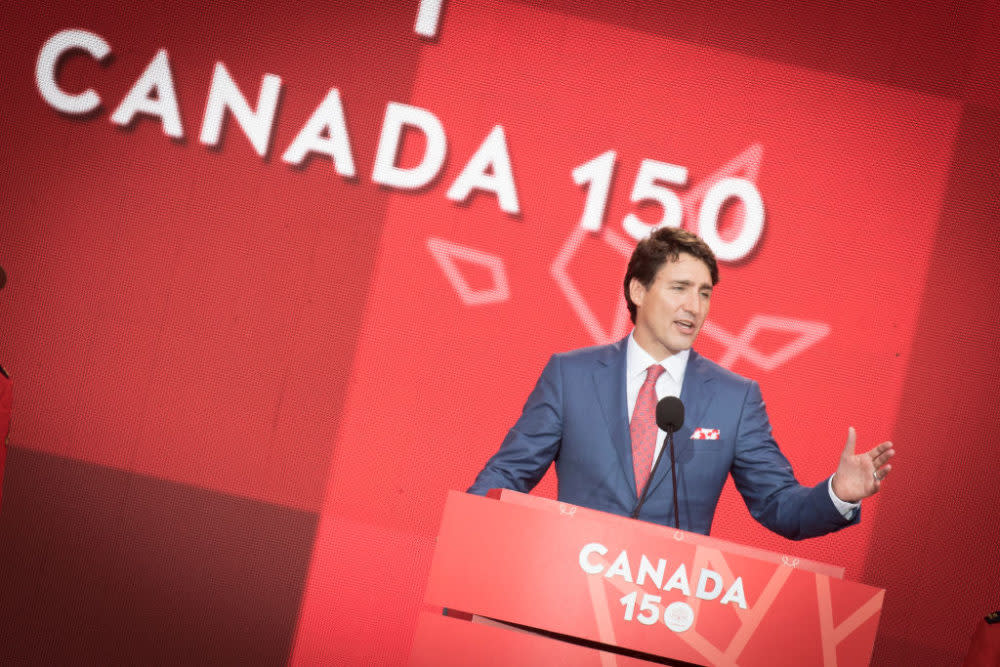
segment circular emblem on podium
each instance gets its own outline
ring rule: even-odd
[[[687,630],[693,625],[694,619],[694,613],[690,605],[684,602],[674,602],[666,607],[663,617],[665,623],[669,629],[675,632],[682,632]]]

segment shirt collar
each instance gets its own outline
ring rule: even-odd
[[[628,336],[626,365],[629,378],[640,375],[644,378],[649,366],[657,363],[634,339],[634,332]],[[690,353],[690,348],[681,351],[664,359],[660,363],[673,380],[679,385],[683,383],[686,368]]]

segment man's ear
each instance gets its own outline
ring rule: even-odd
[[[638,279],[633,277],[630,281],[629,286],[629,292],[631,300],[637,307],[641,306],[646,292],[646,289]]]

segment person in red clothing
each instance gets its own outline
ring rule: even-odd
[[[2,498],[2,487],[3,475],[10,421],[12,401],[12,382],[6,370],[0,364],[0,498]],[[0,266],[0,290],[6,284],[6,275]]]

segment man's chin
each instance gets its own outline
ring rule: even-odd
[[[693,345],[695,336],[686,337],[680,337],[678,336],[666,341],[666,346],[671,355],[677,354],[683,351],[690,349]]]

